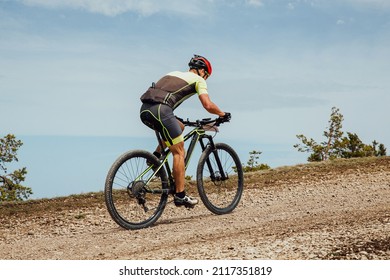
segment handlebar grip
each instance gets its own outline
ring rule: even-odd
[[[226,112],[224,116],[222,117],[217,118],[216,123],[217,125],[218,123],[218,125],[223,123],[225,122],[229,122],[231,119],[231,114]]]

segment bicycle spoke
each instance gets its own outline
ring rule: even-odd
[[[147,165],[147,161],[152,160],[150,153],[140,151],[122,155],[114,164],[107,177],[105,190],[106,196],[106,201],[110,214],[117,223],[123,227],[131,229],[141,228],[152,224],[161,214],[166,202],[167,196],[167,192],[162,191],[163,181],[166,180],[164,171],[157,173],[164,177],[155,176],[153,168]]]
[[[216,154],[210,149],[203,154],[198,167],[197,177],[199,194],[206,207],[211,211],[217,214],[224,214],[233,210],[237,205],[241,197],[243,186],[243,177],[241,164],[238,157],[230,146],[223,144],[216,144]]]

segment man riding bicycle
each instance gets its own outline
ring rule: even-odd
[[[184,186],[185,180],[185,154],[183,133],[184,129],[184,125],[174,116],[173,112],[183,101],[196,94],[198,94],[200,101],[203,106],[209,113],[217,115],[225,120],[229,120],[231,115],[220,110],[218,106],[210,100],[207,89],[206,79],[212,74],[212,67],[209,61],[205,58],[195,54],[189,63],[189,71],[185,72],[175,71],[169,73],[160,79],[157,83],[153,83],[151,87],[141,96],[142,105],[140,111],[140,118],[144,124],[160,133],[166,145],[173,154],[173,175],[175,182],[176,192],[174,195],[174,202],[176,206],[194,207],[198,202],[198,200],[186,195]],[[159,159],[162,147],[158,146],[154,153]]]

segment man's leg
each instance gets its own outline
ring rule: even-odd
[[[184,143],[183,141],[169,147],[169,148],[173,155],[173,174],[175,181],[176,189],[176,193],[179,193],[184,191],[185,176],[185,164],[184,160],[185,154]]]
[[[156,148],[155,151],[154,155],[155,154],[158,158],[160,154],[161,156],[162,150],[166,148],[166,145],[164,141],[163,143],[162,142],[163,146],[162,148],[159,144]],[[182,132],[184,131],[185,127],[183,123],[178,120],[176,121],[178,122]],[[183,150],[184,148],[184,142],[182,143],[183,145]],[[172,153],[174,154],[173,151]]]
[[[169,148],[173,155],[173,174],[175,182],[176,192],[174,196],[174,202],[176,206],[184,206],[192,208],[198,203],[197,199],[187,196],[185,192],[185,162],[184,160],[185,156],[184,141],[175,144],[169,147]]]

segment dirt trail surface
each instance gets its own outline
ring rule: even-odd
[[[245,190],[241,203],[232,214],[220,216],[210,213],[201,203],[193,210],[177,208],[171,202],[157,223],[152,227],[136,231],[123,230],[112,221],[106,209],[102,193],[97,193],[43,200],[33,200],[21,203],[3,203],[0,207],[0,259],[178,259],[339,259],[390,259],[390,157],[335,161],[278,168],[273,170],[245,174]]]

